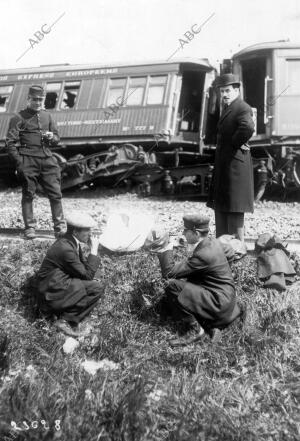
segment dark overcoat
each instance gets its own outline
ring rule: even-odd
[[[100,257],[90,254],[86,260],[82,254],[81,249],[77,250],[77,244],[75,238],[69,234],[65,234],[65,236],[54,243],[49,249],[37,274],[37,286],[39,303],[43,312],[59,312],[71,310],[74,312],[74,321],[78,321],[78,311],[76,311],[76,305],[80,305],[82,309],[88,308],[93,301],[101,295],[100,290],[95,290],[94,293],[86,289],[85,281],[92,281],[100,262]]]
[[[252,160],[250,151],[242,151],[241,146],[249,141],[254,131],[254,123],[252,117],[252,111],[250,106],[238,97],[223,112],[219,120],[217,128],[217,144],[214,169],[211,192],[209,199],[208,205],[216,210],[224,212],[253,212],[254,191],[253,172]]]
[[[169,250],[158,255],[160,261],[163,277],[169,279],[186,279],[178,298],[178,302],[188,311],[194,315],[201,324],[203,322],[210,327],[225,327],[235,320],[240,314],[240,309],[236,302],[236,297],[234,283],[231,270],[226,257],[222,244],[216,238],[205,238],[195,249],[191,257],[174,265],[173,260],[173,252]]]

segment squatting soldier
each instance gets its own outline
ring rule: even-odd
[[[183,233],[188,243],[194,250],[192,256],[174,265],[173,258],[172,244],[165,244],[156,250],[161,266],[162,275],[166,280],[166,298],[164,304],[174,318],[185,323],[186,327],[183,337],[169,341],[172,346],[186,345],[200,340],[205,332],[212,337],[216,337],[217,330],[225,328],[242,315],[241,309],[237,304],[233,275],[227,260],[227,249],[219,240],[208,236],[209,226],[209,217],[196,215],[185,215],[183,219],[184,223],[184,229]],[[228,258],[231,252],[228,248]]]
[[[18,176],[20,177],[22,184],[22,211],[25,227],[25,237],[32,240],[35,236],[35,220],[33,214],[33,199],[36,192],[38,182],[40,183],[49,198],[54,226],[55,235],[58,236],[65,230],[65,225],[63,217],[60,168],[56,159],[53,155],[49,147],[57,145],[59,141],[59,136],[54,122],[50,114],[43,109],[45,94],[43,87],[38,85],[34,85],[29,88],[27,107],[11,118],[7,135],[6,142],[9,156],[14,161]],[[20,142],[19,149],[16,145]]]
[[[57,240],[49,249],[37,274],[37,287],[40,310],[46,314],[52,314],[57,316],[58,320],[55,325],[67,334],[74,335],[78,332],[75,328],[92,310],[103,293],[104,288],[98,280],[93,280],[100,263],[100,259],[98,255],[99,238],[97,234],[90,232],[96,225],[95,221],[90,216],[79,211],[69,212],[66,217],[67,227],[67,231],[65,235]],[[80,242],[90,244],[90,253],[87,259],[83,256],[81,248]]]

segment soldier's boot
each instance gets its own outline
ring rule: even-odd
[[[22,198],[22,213],[25,227],[24,236],[27,239],[34,239],[35,237],[35,226],[36,222],[33,216],[33,198],[24,196]]]
[[[54,227],[54,233],[56,238],[60,237],[66,233],[66,225],[63,214],[62,204],[61,199],[49,199],[50,203],[51,210]]]
[[[24,234],[24,238],[30,240],[34,239],[36,238],[35,229],[33,228],[27,228],[29,229],[25,229]]]

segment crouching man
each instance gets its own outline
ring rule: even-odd
[[[167,279],[166,286],[166,297],[165,304],[174,317],[186,323],[186,333],[181,337],[170,341],[171,346],[180,346],[189,344],[200,340],[206,331],[213,338],[216,330],[225,328],[241,315],[241,311],[236,302],[235,288],[231,270],[225,254],[226,250],[216,238],[208,238],[209,224],[209,218],[197,215],[187,215],[183,217],[184,225],[183,233],[188,243],[194,249],[191,257],[176,264],[173,263],[173,247],[170,243],[156,251],[160,262],[163,277]]]
[[[66,234],[51,246],[46,255],[37,276],[37,285],[39,304],[41,311],[47,314],[55,314],[58,318],[56,326],[68,335],[80,335],[77,325],[89,314],[103,294],[104,288],[98,281],[93,279],[100,262],[98,255],[99,237],[90,230],[96,226],[95,222],[88,214],[84,214],[79,211],[75,211],[66,216],[67,230]],[[90,253],[87,259],[84,258],[81,248],[81,242],[90,244]]]

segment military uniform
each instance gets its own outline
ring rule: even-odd
[[[26,108],[11,118],[9,125],[6,141],[9,156],[14,162],[19,176],[22,182],[22,211],[25,227],[25,232],[35,228],[35,220],[33,214],[32,202],[35,194],[38,182],[39,181],[47,195],[49,199],[50,203],[55,232],[59,233],[64,227],[61,187],[61,177],[60,168],[56,159],[53,155],[49,147],[57,145],[59,141],[59,137],[56,126],[50,114],[46,110],[35,111],[30,108]],[[45,132],[49,131],[53,133],[53,137],[50,141],[45,136]],[[38,86],[35,86],[29,90],[35,90],[39,91]],[[17,142],[20,142],[21,146],[17,148]]]
[[[76,240],[73,235],[67,233],[53,244],[48,251],[39,271],[37,275],[37,285],[39,305],[42,312],[47,313],[53,313],[63,319],[75,324],[79,323],[95,307],[96,303],[102,295],[104,289],[99,282],[93,279],[100,262],[100,257],[90,254],[86,260],[83,256],[80,245],[77,246]]]

